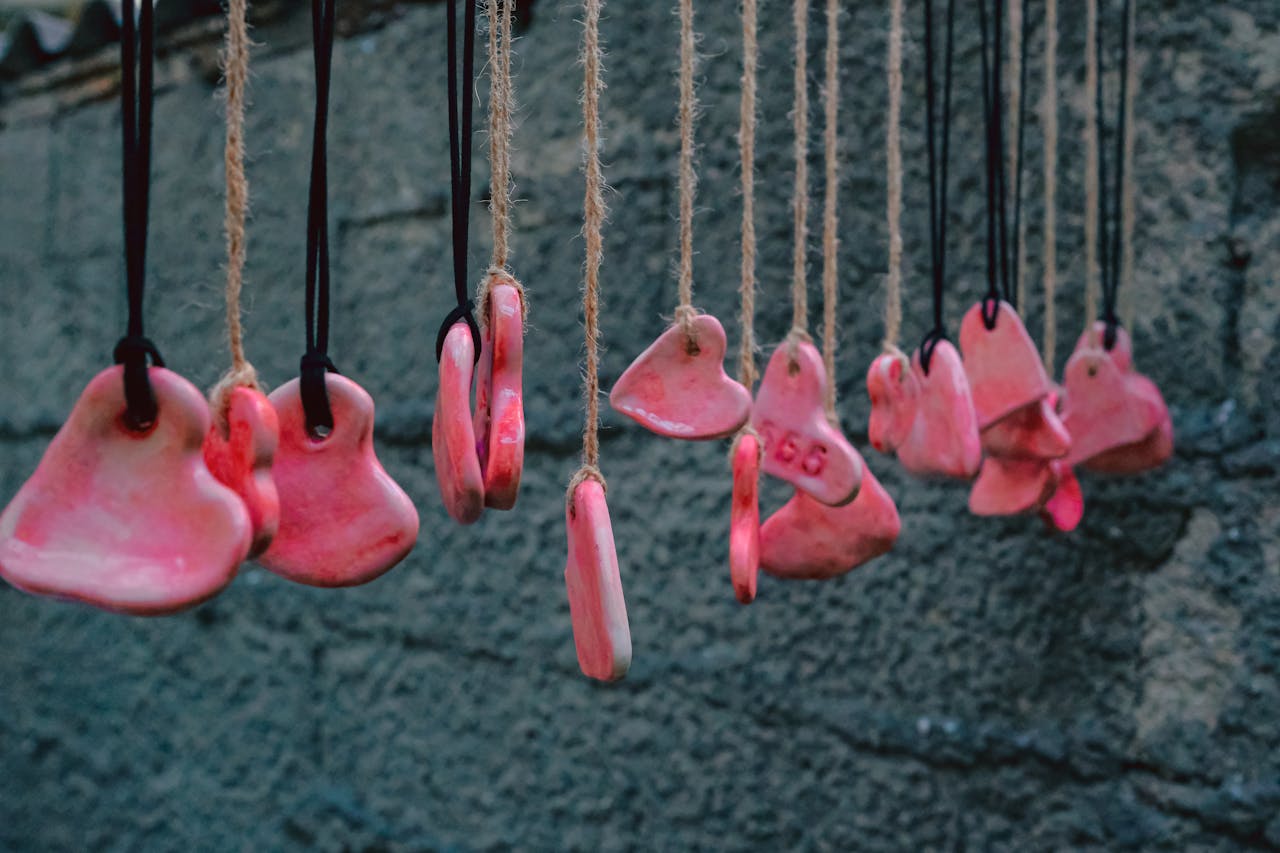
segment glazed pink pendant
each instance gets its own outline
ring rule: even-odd
[[[1083,517],[1084,503],[1082,491],[1073,470],[1062,461],[1056,460],[1049,464],[1056,483],[1053,493],[1040,511],[1041,516],[1048,526],[1062,532],[1070,532],[1076,529]]]
[[[565,576],[578,661],[582,672],[589,677],[604,681],[614,681],[622,678],[628,670],[631,658],[631,639],[611,524],[603,487],[597,480],[588,478],[577,484],[566,504],[568,551]]]
[[[450,328],[445,339],[439,364],[439,384],[432,426],[432,448],[438,484],[444,506],[449,515],[461,524],[470,524],[479,519],[484,507],[484,482],[479,459],[470,403],[474,355],[474,343],[469,325],[459,320]]]
[[[758,495],[761,448],[757,438],[752,432],[743,432],[735,443],[732,458],[733,484],[730,533],[730,566],[732,583],[738,602],[750,604],[756,596],[760,555],[760,528]]]
[[[1046,460],[1064,457],[1071,450],[1072,438],[1055,411],[1054,398],[1052,394],[1021,408],[990,425],[981,432],[981,445],[988,455],[1005,458]]]
[[[515,505],[520,485],[524,457],[525,429],[522,395],[522,365],[524,336],[523,297],[518,287],[506,273],[492,273],[487,292],[487,303],[483,308],[486,321],[483,331],[482,350],[477,372],[474,429],[478,459],[483,478],[484,506],[507,511]]]
[[[974,515],[987,516],[1015,515],[1039,510],[1052,495],[1056,485],[1056,477],[1049,461],[1030,459],[1010,459],[988,456],[983,463],[969,495],[969,509]]]
[[[333,372],[325,374],[325,383],[334,425],[328,436],[314,436],[308,431],[297,378],[278,388],[269,397],[279,419],[280,441],[272,470],[280,498],[280,525],[273,543],[257,561],[273,572],[295,582],[322,587],[356,586],[376,579],[401,561],[416,543],[420,520],[412,502],[378,462],[373,445],[374,402],[358,384]]]
[[[1039,354],[1017,313],[1007,302],[999,301],[994,328],[987,329],[983,315],[983,302],[976,303],[965,315],[960,328],[960,346],[980,429],[984,429],[1020,409],[1043,398],[1051,392],[1052,386]]]
[[[203,447],[204,460],[213,476],[237,494],[245,504],[252,525],[253,537],[248,556],[253,558],[263,553],[270,544],[278,528],[280,511],[279,498],[271,471],[278,440],[278,420],[275,410],[262,392],[248,386],[234,386],[221,398],[225,410],[225,428],[215,421],[207,432]]]
[[[678,439],[711,439],[727,437],[742,427],[750,417],[751,397],[749,391],[725,373],[723,365],[727,346],[725,332],[717,319],[707,314],[698,314],[692,321],[694,345],[680,322],[671,326],[626,369],[610,392],[610,402],[615,410],[630,417],[657,434]]]
[[[842,506],[856,498],[862,480],[864,464],[860,456],[839,430],[830,423],[824,411],[823,401],[827,380],[821,355],[811,342],[801,341],[792,346],[786,342],[774,351],[758,389],[752,416],[752,426],[764,441],[763,471],[790,483],[819,502],[831,506]]]
[[[842,507],[826,506],[799,491],[764,523],[760,530],[761,567],[772,576],[789,579],[827,579],[841,575],[889,551],[899,535],[901,524],[894,502],[869,469],[864,475],[862,487],[854,501]]]
[[[28,592],[84,602],[100,608],[136,615],[170,614],[198,604],[217,594],[233,579],[250,546],[251,522],[242,500],[211,476],[200,451],[210,424],[207,402],[187,380],[161,367],[148,368],[148,377],[159,409],[155,423],[141,432],[124,426],[123,367],[115,366],[102,371],[89,383],[35,471],[0,516],[0,573],[9,583]]]
[[[1075,439],[1069,460],[1093,469],[1122,473],[1135,473],[1161,465],[1172,452],[1172,432],[1168,409],[1157,387],[1150,380],[1133,370],[1130,338],[1123,328],[1117,330],[1115,344],[1109,352],[1102,345],[1105,323],[1099,322],[1081,336],[1064,372],[1063,416]],[[1094,459],[1099,459],[1100,469],[1093,468]]]
[[[966,374],[958,353],[949,341],[941,340],[934,349],[928,374],[923,371],[918,348],[908,366],[902,353],[887,353],[874,360],[868,372],[867,385],[872,407],[869,430],[872,445],[880,452],[896,452],[905,469],[917,475],[972,479],[982,462],[976,416]]]

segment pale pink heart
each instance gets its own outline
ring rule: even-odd
[[[912,371],[920,388],[918,412],[908,438],[898,450],[898,456],[905,469],[917,475],[971,479],[976,475],[981,463],[982,454],[976,414],[966,373],[958,352],[949,341],[942,340],[935,346],[927,375],[923,369],[919,349],[912,356]]]
[[[1054,460],[1049,464],[1055,480],[1055,488],[1040,513],[1046,524],[1052,528],[1062,532],[1070,532],[1076,529],[1083,517],[1084,505],[1083,493],[1072,468],[1061,460]]]
[[[732,583],[738,602],[750,604],[756,597],[760,554],[760,528],[758,495],[761,446],[755,435],[744,431],[735,443],[732,455],[733,482],[730,533],[730,566]]]
[[[1050,461],[1029,459],[1007,459],[989,456],[984,459],[969,496],[969,508],[971,513],[982,516],[1014,515],[1039,510],[1052,495],[1057,484],[1055,474]]]
[[[875,358],[868,369],[866,382],[871,408],[868,425],[869,442],[878,452],[888,454],[897,451],[910,435],[919,412],[921,387],[918,378],[904,354],[896,349]]]
[[[514,506],[519,490],[524,460],[525,426],[522,393],[522,367],[524,331],[522,294],[506,273],[492,273],[487,292],[487,305],[482,306],[486,320],[484,325],[481,357],[477,368],[474,422],[477,454],[483,477],[484,505],[495,509],[508,510]]]
[[[278,528],[280,511],[279,497],[272,474],[272,467],[279,437],[278,419],[275,410],[265,395],[254,387],[237,386],[228,390],[221,400],[224,409],[224,425],[214,422],[206,435],[203,447],[204,460],[211,473],[240,497],[248,511],[252,526],[253,537],[248,557],[253,558],[263,553],[270,544]]]
[[[693,342],[680,323],[673,324],[652,345],[639,355],[615,383],[610,393],[610,403],[616,411],[626,415],[657,434],[678,439],[715,439],[732,435],[746,423],[750,415],[751,397],[749,391],[725,373],[723,364],[727,346],[725,332],[717,319],[707,314],[699,314],[692,320]]]
[[[205,465],[201,449],[210,421],[206,400],[191,383],[164,368],[150,367],[147,372],[159,412],[152,426],[138,432],[124,425],[123,367],[115,366],[102,371],[88,384],[34,472],[0,516],[0,573],[10,584],[31,593],[84,602],[104,609],[141,616],[178,612],[209,599],[230,583],[248,552],[252,533],[248,511],[235,493],[217,481]]]
[[[358,384],[332,372],[324,376],[334,426],[326,436],[315,435],[308,429],[297,378],[274,390],[269,397],[279,419],[280,441],[272,469],[280,499],[280,525],[273,542],[257,562],[273,572],[295,582],[322,587],[346,587],[373,581],[399,563],[415,545],[420,521],[412,501],[382,468],[373,446],[374,402]]]
[[[479,519],[484,507],[484,481],[477,452],[477,445],[471,409],[471,393],[474,362],[474,342],[469,326],[460,320],[452,325],[445,338],[438,369],[439,383],[432,423],[432,449],[438,485],[444,506],[449,515],[461,524],[470,524]]]
[[[1047,460],[1065,457],[1072,448],[1072,436],[1057,414],[1055,408],[1055,396],[1051,394],[1021,408],[990,425],[981,431],[981,447],[988,455],[1006,458]]]
[[[831,507],[818,502],[800,491],[765,521],[760,530],[761,569],[774,576],[787,579],[827,579],[841,575],[891,550],[900,532],[901,522],[894,502],[871,471],[867,469],[859,495],[853,502],[840,507]]]
[[[611,523],[603,487],[597,480],[588,478],[577,484],[566,504],[566,522],[568,549],[565,576],[576,650],[581,671],[589,677],[604,681],[615,681],[625,676],[631,661],[631,640]]]
[[[976,303],[966,314],[961,323],[959,342],[977,416],[979,429],[984,429],[1015,411],[1046,396],[1053,388],[1038,352],[1016,311],[1007,302],[999,301],[993,329],[987,329],[983,315],[983,302]]]
[[[752,415],[752,425],[764,443],[763,471],[771,475],[783,479],[821,503],[836,507],[847,504],[857,496],[863,474],[864,464],[859,454],[826,416],[823,401],[827,380],[821,355],[811,342],[803,341],[794,344],[784,343],[773,353],[758,389]]]

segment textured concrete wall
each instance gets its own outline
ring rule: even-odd
[[[421,541],[401,568],[365,588],[337,592],[295,587],[251,565],[225,594],[190,615],[151,620],[121,618],[0,589],[0,848],[16,850],[931,849],[1280,849],[1280,384],[1280,6],[1268,0],[1144,3],[1140,17],[1137,269],[1137,362],[1162,386],[1175,414],[1179,451],[1166,470],[1137,480],[1084,479],[1088,515],[1075,535],[1047,537],[1033,519],[983,520],[967,516],[963,486],[918,484],[868,450],[869,463],[899,501],[904,534],[892,555],[830,584],[763,582],[756,605],[735,604],[725,566],[729,479],[724,445],[664,442],[608,414],[603,455],[636,652],[628,680],[603,688],[578,676],[563,589],[563,486],[577,464],[580,242],[577,4],[541,0],[517,54],[521,108],[514,165],[520,195],[513,265],[532,293],[527,377],[528,469],[518,509],[460,530],[441,511],[427,440],[435,383],[432,343],[450,291],[441,9],[433,3],[360,17],[336,48],[331,135],[335,361],[378,400],[380,456],[423,513]],[[14,492],[123,328],[117,111],[112,88],[98,77],[45,91],[8,92],[0,119],[0,494]],[[607,10],[606,154],[612,202],[604,274],[605,385],[659,329],[674,303],[674,20],[669,3],[614,2]],[[147,318],[171,366],[205,386],[221,372],[221,135],[213,40],[206,38],[160,62]],[[290,378],[302,348],[301,290],[312,71],[305,11],[297,8],[259,26],[249,131],[253,209],[247,288],[249,353],[271,385]],[[883,3],[847,3],[843,64],[840,412],[865,446],[863,370],[877,350],[883,265]],[[738,24],[733,2],[701,3],[703,103],[696,299],[735,332]],[[776,342],[789,323],[789,6],[765,0],[760,143],[761,337]],[[954,173],[952,328],[984,282],[975,24],[962,2]],[[1064,3],[1060,338],[1067,349],[1081,323],[1081,10]],[[917,3],[909,3],[906,248],[909,342],[925,331],[927,255]],[[1039,278],[1039,127],[1028,135],[1031,275]],[[487,257],[487,214],[475,206],[475,268]],[[1038,338],[1040,297],[1028,313]]]

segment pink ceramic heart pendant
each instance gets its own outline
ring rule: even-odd
[[[719,321],[707,314],[698,314],[692,321],[694,344],[680,322],[671,326],[626,369],[610,392],[610,402],[615,410],[630,417],[660,436],[684,439],[715,439],[732,435],[748,421],[751,408],[751,396],[747,389],[726,374],[723,365],[727,345],[725,333]]]
[[[732,452],[733,483],[730,534],[730,566],[732,583],[738,602],[750,604],[756,596],[760,555],[760,529],[758,496],[761,447],[757,438],[752,432],[744,432],[738,438]]]
[[[1143,440],[1134,444],[1126,445],[1101,453],[1082,463],[1085,469],[1095,473],[1124,475],[1142,473],[1160,467],[1171,457],[1174,447],[1174,438],[1171,420],[1167,412],[1156,428]]]
[[[831,506],[845,505],[857,496],[863,474],[863,460],[841,432],[830,423],[824,411],[823,400],[827,379],[821,356],[811,342],[803,341],[794,344],[784,343],[774,352],[758,389],[752,416],[752,426],[762,438],[764,445],[763,471],[771,475],[783,479],[821,503]]]
[[[1067,455],[1072,445],[1072,437],[1056,413],[1053,394],[1014,411],[981,431],[981,445],[988,455],[1005,458],[1036,459],[1044,460],[1061,458]]]
[[[761,567],[772,576],[789,579],[827,579],[841,575],[889,551],[899,535],[901,524],[894,502],[869,469],[864,475],[861,490],[854,501],[842,507],[826,506],[799,491],[764,523],[760,531]]]
[[[37,468],[0,517],[0,573],[10,584],[32,593],[80,601],[105,609],[141,616],[173,613],[208,600],[230,583],[250,548],[250,518],[241,500],[209,473],[200,451],[210,422],[207,404],[200,392],[183,378],[161,367],[148,368],[148,377],[159,409],[156,421],[144,431],[133,431],[124,425],[123,367],[105,369],[90,382]]]
[[[258,562],[273,572],[295,582],[322,587],[354,586],[376,579],[401,561],[415,544],[420,522],[412,501],[389,476],[378,461],[373,446],[374,402],[360,386],[339,374],[327,373],[324,380],[334,423],[330,434],[319,438],[308,431],[297,378],[276,389],[269,397],[280,421],[280,442],[272,469],[280,499],[280,524],[276,537]]]
[[[432,426],[432,448],[438,484],[445,509],[459,523],[470,524],[479,519],[484,506],[484,486],[470,404],[474,353],[474,343],[469,325],[459,320],[450,328],[445,339],[439,364],[439,384]]]
[[[984,429],[1012,413],[1046,396],[1053,389],[1039,354],[1017,313],[1009,304],[1002,301],[998,303],[994,328],[988,330],[983,314],[983,302],[976,303],[964,316],[960,331],[960,346],[980,429]]]
[[[487,288],[481,356],[477,370],[475,411],[473,424],[478,458],[483,477],[484,505],[495,509],[508,510],[514,506],[518,495],[523,465],[525,434],[524,412],[522,398],[522,365],[524,336],[523,295],[507,273],[494,272]]]
[[[896,452],[908,439],[919,412],[921,388],[919,380],[905,354],[895,348],[892,352],[886,352],[874,359],[868,370],[866,381],[871,407],[868,429],[870,443],[878,452],[887,454]]]
[[[240,497],[249,513],[253,534],[249,557],[256,557],[267,549],[278,528],[280,510],[278,494],[271,471],[278,440],[278,420],[275,410],[262,392],[248,386],[234,386],[222,396],[225,426],[214,422],[206,435],[203,447],[204,460],[211,473]]]
[[[611,524],[603,487],[596,479],[587,478],[575,486],[566,505],[568,551],[565,576],[578,661],[582,672],[589,677],[604,681],[620,680],[628,670],[631,658],[631,639]]]
[[[1056,477],[1049,461],[1030,459],[1011,459],[989,456],[984,461],[969,495],[969,508],[971,513],[982,516],[1014,515],[1039,510],[1051,496],[1056,486]]]

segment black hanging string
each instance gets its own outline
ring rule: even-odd
[[[947,179],[949,156],[954,18],[955,0],[948,0],[947,9],[941,126],[941,158],[938,157],[935,127],[936,100],[934,67],[933,0],[924,0],[926,91],[926,122],[930,200],[930,231],[934,327],[926,334],[920,348],[922,370],[928,375],[932,355],[938,344],[946,338],[943,316],[944,291],[946,278]]]
[[[327,210],[327,155],[326,148],[328,109],[336,0],[312,0],[313,45],[316,89],[315,112],[306,241],[307,245],[305,297],[306,349],[300,364],[300,393],[308,431],[314,432],[331,430],[334,423],[328,398],[325,378],[327,371],[338,372],[328,355],[330,292]]]
[[[1131,0],[1124,0],[1122,12],[1120,60],[1119,64],[1120,90],[1116,118],[1114,179],[1109,196],[1102,115],[1104,111],[1103,62],[1103,33],[1099,15],[1095,21],[1094,36],[1099,66],[1095,96],[1097,129],[1095,136],[1098,154],[1099,240],[1100,275],[1105,326],[1104,345],[1108,351],[1114,346],[1119,323],[1117,313],[1122,235],[1124,164],[1127,129],[1125,105],[1128,97],[1129,68],[1131,60],[1129,48],[1131,19]],[[1108,199],[1111,203],[1110,223],[1108,219]]]
[[[456,15],[453,0],[446,0],[448,80],[448,105],[450,144],[451,180],[452,247],[456,306],[445,318],[439,330],[436,345],[436,357],[440,360],[446,336],[456,321],[465,321],[470,329],[474,344],[474,359],[478,362],[481,352],[481,333],[474,315],[474,304],[468,295],[468,256],[472,153],[474,56],[476,0],[462,0],[465,4],[461,78],[461,90],[459,80]]]
[[[126,335],[114,347],[114,362],[122,364],[126,405],[125,422],[132,429],[143,430],[156,420],[157,405],[147,372],[148,356],[154,365],[163,367],[164,363],[155,345],[144,335],[143,302],[145,283],[145,262],[148,219],[153,90],[153,12],[151,0],[144,0],[135,23],[134,0],[122,0],[121,62],[123,201],[123,226],[125,251],[128,315]]]
[[[1016,303],[1017,295],[1020,291],[1020,280],[1022,271],[1018,262],[1017,249],[1021,233],[1022,211],[1024,147],[1027,109],[1028,77],[1028,50],[1031,28],[1028,0],[1023,0],[1019,60],[1019,101],[1017,107],[1018,124],[1016,140],[1016,166],[1012,239],[1013,243],[1012,284],[1006,289],[1014,297],[1010,304],[1017,308],[1022,308]]]

